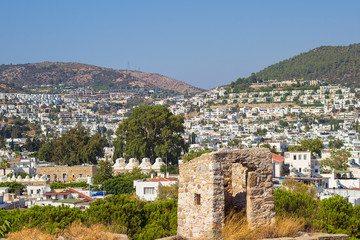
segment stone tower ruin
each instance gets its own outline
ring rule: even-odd
[[[216,239],[221,232],[226,214],[230,212],[232,208],[240,208],[245,210],[248,224],[252,227],[274,224],[275,220],[274,201],[272,178],[272,169],[271,154],[269,150],[265,148],[256,148],[256,149],[221,151],[205,154],[184,164],[180,165],[179,189],[178,212],[178,235],[189,239],[204,238]]]

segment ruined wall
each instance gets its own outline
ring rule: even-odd
[[[180,165],[179,191],[178,214],[178,235],[191,239],[204,237],[215,238],[221,232],[226,214],[235,207],[246,210],[248,224],[252,227],[271,224],[275,222],[274,201],[272,179],[272,173],[271,154],[268,149],[260,148],[255,149],[222,151],[205,154],[198,158],[194,159],[187,163]]]
[[[218,230],[222,228],[222,220],[224,217],[224,192],[223,179],[221,171],[221,163],[209,158],[205,155],[180,166],[179,188],[178,213],[178,233],[191,239],[203,236],[215,236]],[[200,197],[200,201],[198,203],[196,198],[196,197]]]

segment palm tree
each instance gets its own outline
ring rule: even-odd
[[[4,173],[3,171],[3,175],[4,177],[6,172],[5,171],[9,166],[10,168],[10,165],[8,161],[9,160],[3,159],[2,160],[0,163],[0,169],[3,169]]]

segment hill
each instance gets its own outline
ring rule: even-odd
[[[347,46],[324,46],[316,48],[305,53],[300,54],[291,58],[272,65],[257,73],[256,74],[257,79],[275,79],[280,80],[299,79],[310,80],[315,79],[324,80],[328,83],[339,84],[344,84],[348,86],[360,86],[360,44],[354,44]]]
[[[360,44],[354,44],[347,46],[324,46],[316,48],[305,53],[300,54],[291,58],[272,65],[246,78],[240,78],[228,85],[233,89],[234,92],[243,91],[251,91],[250,85],[265,80],[277,80],[279,81],[296,79],[313,80],[318,79],[330,84],[339,84],[351,87],[360,87]]]
[[[97,89],[111,90],[130,89],[134,87],[147,89],[158,88],[165,90],[172,90],[181,93],[189,93],[201,91],[200,89],[180,81],[158,74],[127,70],[118,70],[79,63],[41,62],[43,63],[35,63],[12,65],[0,65],[0,92],[4,89],[9,89],[13,90],[19,89],[23,86],[46,85],[58,85],[60,84],[76,86],[91,86]]]

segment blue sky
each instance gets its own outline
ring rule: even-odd
[[[163,74],[199,87],[207,89],[229,83],[240,77],[246,77],[272,64],[319,46],[328,45],[347,45],[360,42],[360,1],[354,0],[341,1],[329,0],[274,1],[266,0],[237,1],[189,0],[175,1],[169,0],[119,1],[77,0],[11,1],[0,1],[0,64],[12,64],[47,61],[70,62],[78,62],[119,69],[131,69]]]

